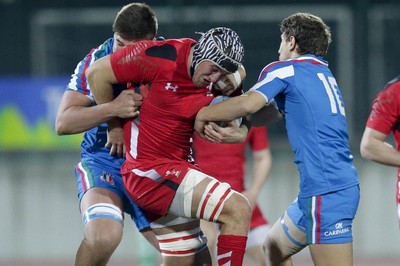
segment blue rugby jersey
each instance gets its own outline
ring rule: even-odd
[[[294,160],[300,173],[300,196],[309,197],[339,190],[359,184],[357,172],[353,164],[353,159],[348,142],[348,133],[343,99],[339,88],[334,77],[328,67],[328,63],[320,57],[308,54],[297,58],[274,62],[266,66],[261,72],[258,81],[251,89],[264,95],[266,100],[275,99],[278,107],[284,113],[289,141],[295,155]]]
[[[82,161],[89,160],[97,161],[103,165],[108,166],[115,167],[119,169],[125,160],[124,158],[119,158],[109,155],[110,148],[105,148],[104,146],[107,141],[107,130],[108,126],[106,122],[85,132],[83,140],[81,144],[81,157]],[[66,90],[73,90],[81,93],[90,98],[93,102],[95,104],[93,97],[85,76],[85,72],[90,65],[96,60],[103,57],[111,54],[114,41],[115,39],[111,38],[96,48],[92,49],[88,55],[86,55],[84,59],[78,63],[68,85],[67,84]],[[126,88],[126,85],[121,85],[119,86],[114,86],[114,95],[118,95],[122,90]]]

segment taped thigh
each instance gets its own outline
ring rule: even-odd
[[[175,232],[167,234],[161,235],[156,235],[162,255],[165,256],[190,256],[202,251],[207,247],[207,240],[199,226],[191,230]]]
[[[269,252],[274,249],[279,249],[279,255],[285,258],[295,254],[302,250],[307,244],[306,234],[303,228],[297,226],[292,220],[286,212],[273,226],[269,232],[265,244],[267,257],[270,256],[274,256],[273,252]]]
[[[206,178],[211,178],[201,172],[193,169],[190,169],[185,176],[177,190],[174,198],[170,206],[169,213],[172,213],[177,216],[192,217],[191,212],[192,199],[193,195],[193,191],[194,187]]]
[[[223,208],[225,202],[234,192],[230,187],[229,183],[221,183],[214,178],[207,186],[203,194],[198,207],[196,214],[196,218],[204,219],[209,221],[216,222]]]
[[[123,215],[121,210],[116,206],[112,204],[104,203],[100,203],[92,205],[83,213],[82,218],[85,227],[90,222],[95,219],[100,218],[112,219],[118,222],[123,226]]]
[[[197,170],[190,169],[178,189],[175,197],[169,210],[178,216],[192,217],[192,203],[193,191],[196,185],[206,178],[211,180],[204,191],[197,210],[195,210],[196,214],[196,218],[202,219],[214,222],[216,222],[223,208],[225,201],[234,193],[229,184],[225,183],[221,183],[217,180]]]
[[[195,220],[195,219],[183,217],[176,216],[170,213],[168,215],[161,217],[158,219],[150,223],[150,227],[153,229],[159,229],[167,227],[175,226],[176,225],[188,223]]]
[[[299,251],[307,245],[307,240],[305,230],[304,228],[299,226],[295,224],[289,215],[288,212],[284,212],[286,213],[281,217],[280,221],[282,226],[282,228],[285,234],[292,244],[296,246],[292,249],[297,251]]]

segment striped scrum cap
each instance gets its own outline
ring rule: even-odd
[[[230,28],[222,27],[216,27],[204,33],[201,33],[202,35],[194,47],[193,55],[193,59],[191,67],[193,72],[203,60],[207,60],[212,61],[224,70],[230,73],[234,73],[243,62],[244,52],[244,47],[237,33]]]

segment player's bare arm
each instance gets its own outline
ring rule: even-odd
[[[55,125],[57,134],[60,135],[74,134],[78,133],[83,132],[103,122],[104,121],[97,121],[96,116],[91,116],[93,115],[88,112],[81,111],[87,109],[94,104],[88,97],[78,92],[70,90],[72,91],[65,91],[61,100],[56,117],[56,121]],[[81,119],[76,119],[77,116]]]
[[[241,117],[245,117],[257,111],[262,108],[266,104],[265,99],[262,95],[256,92],[249,91],[242,95],[237,97],[233,97],[229,99],[219,103],[209,106],[202,108],[198,113],[196,117],[195,125],[195,129],[198,134],[204,139],[204,128],[207,123],[211,121],[225,121],[229,122]]]
[[[371,128],[366,127],[361,141],[360,148],[360,152],[363,158],[379,163],[390,166],[396,167],[400,167],[400,153],[392,146],[386,142],[387,135]]]
[[[94,96],[96,103],[100,104],[112,101],[114,98],[112,85],[117,83],[117,81],[111,66],[110,56],[106,56],[96,61],[87,69],[86,74],[86,78]]]
[[[103,104],[111,102],[114,98],[113,90],[112,85],[118,83],[112,69],[110,61],[109,56],[106,56],[96,61],[90,66],[86,72],[87,81],[91,89],[95,99],[98,104]],[[124,156],[125,154],[124,136],[123,133],[122,123],[118,117],[114,117],[109,120],[108,125],[109,126],[106,147],[111,147],[110,152],[111,156],[115,154],[120,157]],[[136,108],[132,108],[131,113],[131,117],[134,117],[138,115]],[[128,115],[124,117],[129,117],[129,113]]]
[[[65,92],[60,103],[56,119],[56,130],[57,134],[61,135],[81,133],[110,120],[113,117],[119,117],[123,118],[134,117],[139,114],[138,109],[142,102],[142,96],[132,91],[124,91],[115,99],[112,102],[100,105],[93,105],[93,101],[86,96],[78,92],[70,90]],[[79,116],[79,120],[75,118]]]

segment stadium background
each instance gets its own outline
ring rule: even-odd
[[[81,135],[57,137],[54,132],[54,118],[61,95],[77,62],[91,49],[112,35],[111,25],[117,11],[129,1],[60,0],[56,1],[0,0],[0,28],[2,36],[0,55],[0,121],[3,125],[0,134],[0,265],[71,265],[81,238],[82,227],[77,203],[73,166],[79,159],[79,146]],[[154,8],[159,20],[159,35],[169,38],[187,37],[198,38],[194,31],[205,31],[211,27],[227,26],[237,30],[246,48],[245,63],[248,74],[245,84],[249,86],[255,82],[260,71],[264,65],[277,59],[280,39],[278,25],[281,19],[290,14],[299,11],[311,12],[322,17],[332,29],[333,41],[327,58],[343,92],[350,132],[350,142],[358,169],[361,183],[361,202],[354,226],[356,265],[400,265],[400,234],[396,218],[395,197],[395,169],[363,160],[359,154],[359,143],[370,108],[372,99],[385,83],[399,74],[400,8],[398,1],[373,0],[303,1],[275,0],[271,1],[239,0],[223,1],[193,0],[188,4],[184,0],[146,1]],[[282,121],[269,128],[271,146],[274,161],[271,176],[260,197],[265,213],[271,222],[276,220],[298,191],[298,178]],[[126,223],[125,236],[112,261],[116,266],[125,263],[153,264],[158,256],[146,245],[130,223]],[[307,265],[309,258],[308,251],[302,251],[295,259]]]

